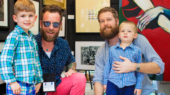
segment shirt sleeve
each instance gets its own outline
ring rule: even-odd
[[[42,83],[43,81],[43,77],[41,65],[38,53],[38,48],[37,43],[36,45],[36,52],[35,50],[36,54],[36,60],[37,64],[36,68],[37,66],[37,70],[36,73],[37,71],[36,78],[36,83]],[[36,41],[34,42],[36,43]]]
[[[153,48],[149,42],[143,35],[139,34],[137,38],[134,40],[134,44],[138,46],[140,48],[141,48],[142,53],[146,62],[155,62],[161,69],[160,73],[159,73],[156,75],[163,74],[164,70],[164,62],[162,60]]]
[[[103,51],[102,53],[102,48],[100,47],[97,51],[95,58],[95,68],[93,80],[93,84],[96,82],[101,82],[99,83],[103,84],[103,73],[105,65],[104,56],[105,58]]]
[[[144,74],[139,72],[136,72],[137,82],[135,88],[138,89],[142,89],[142,82],[144,78]],[[137,64],[142,62],[142,54],[140,48],[137,53],[136,60]]]
[[[109,76],[111,68],[112,62],[113,62],[112,59],[111,51],[109,51],[109,55],[107,61],[106,60],[106,65],[105,65],[103,74],[104,78],[103,85],[107,85],[107,83]]]
[[[16,46],[17,48],[18,39],[17,34],[16,34],[12,32],[11,31],[11,35],[10,33],[6,40],[2,51],[1,53],[0,62],[0,68],[1,76],[2,80],[3,80],[7,83],[9,83],[16,82],[16,78],[15,78],[13,70],[14,68],[13,69],[14,64],[13,62]]]

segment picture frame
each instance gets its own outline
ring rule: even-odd
[[[34,3],[36,12],[37,18],[35,22],[33,27],[29,29],[34,35],[38,34],[39,32],[39,28],[40,30],[39,26],[40,28],[39,21],[39,15],[40,17],[39,12],[39,1],[34,0],[30,0]]]
[[[0,0],[0,28],[9,28],[9,22],[8,18],[9,20],[9,14],[8,9],[9,3],[8,5],[9,1],[7,0]]]
[[[65,17],[63,15],[62,20],[62,26],[60,27],[59,36],[60,37],[65,37]]]
[[[102,8],[108,6],[106,7],[110,7],[110,0],[75,0],[75,20],[76,24],[75,22],[76,33],[99,33],[100,31],[99,23],[97,18],[98,14],[98,11]]]
[[[104,41],[76,41],[75,44],[75,56],[77,64],[76,69],[79,70],[94,70],[95,68],[95,56],[99,47],[104,44]]]
[[[43,0],[43,5],[52,5],[52,4],[60,6],[62,9],[66,9],[66,0]]]

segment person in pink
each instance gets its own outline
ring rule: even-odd
[[[84,95],[85,91],[86,81],[85,75],[80,73],[76,73],[76,64],[74,56],[71,54],[71,50],[69,46],[67,41],[59,37],[58,36],[60,28],[62,25],[62,8],[56,5],[46,5],[42,10],[40,14],[40,26],[41,28],[40,33],[35,36],[35,38],[37,42],[39,51],[39,55],[42,69],[43,73],[43,77],[44,81],[40,90],[38,94],[36,95]],[[62,78],[61,79],[61,74],[65,66],[67,66],[68,70],[65,74],[66,77]]]

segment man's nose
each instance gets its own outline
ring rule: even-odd
[[[49,27],[50,31],[51,30],[54,28],[52,22]]]

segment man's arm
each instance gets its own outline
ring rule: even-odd
[[[104,91],[103,89],[103,85],[99,82],[95,82],[94,85],[94,94],[97,95],[103,95]]]
[[[76,68],[76,62],[74,62],[69,64],[68,63],[67,69],[68,67],[68,70],[65,74],[66,77],[68,77],[72,75],[74,72],[75,74]]]
[[[162,74],[164,71],[164,63],[163,63],[161,58],[159,56],[155,51],[148,41],[144,36],[139,34],[137,38],[137,39],[134,40],[134,44],[141,48],[142,53],[146,62],[144,63],[140,63],[140,68],[139,72],[150,74]],[[133,71],[137,70],[136,69],[137,65],[136,63],[132,63],[131,61],[126,58],[122,57],[119,57],[125,61],[123,62],[115,62],[113,69],[116,70],[120,70],[115,73],[123,73]]]

